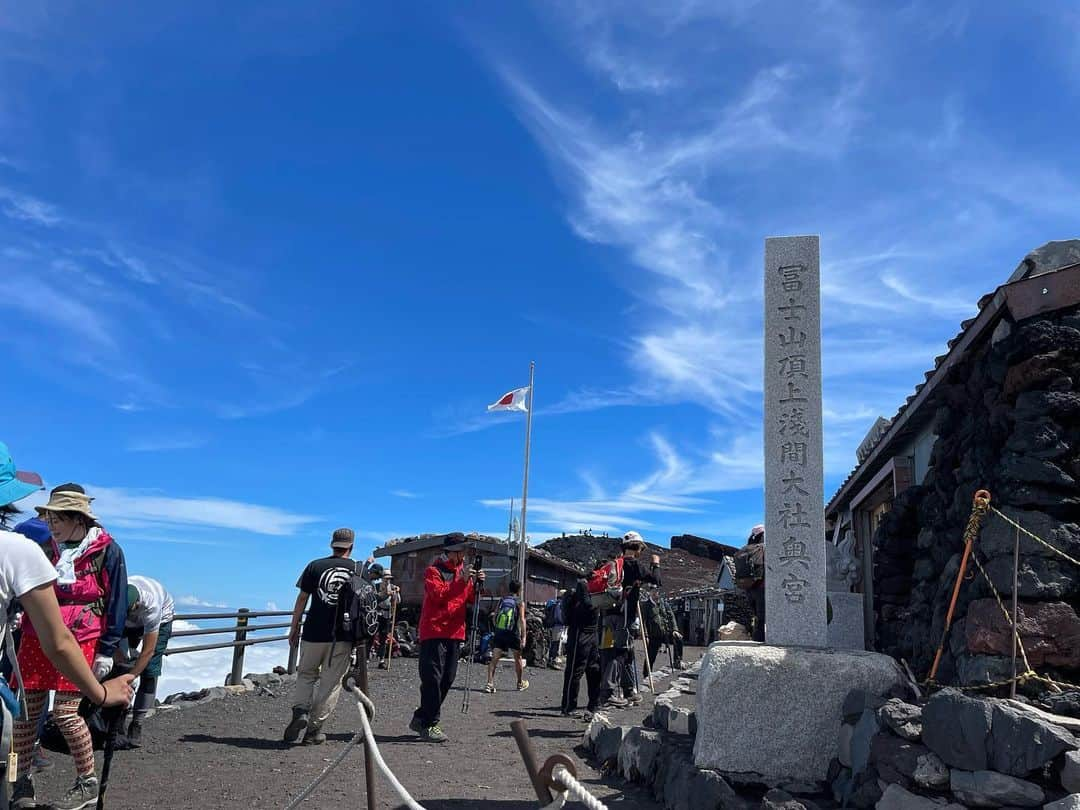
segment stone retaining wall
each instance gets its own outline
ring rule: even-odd
[[[962,550],[962,535],[977,488],[989,489],[995,506],[1075,558],[1080,559],[1080,369],[1080,314],[1074,309],[1011,324],[1003,322],[985,346],[954,367],[940,387],[931,468],[923,483],[900,494],[874,534],[874,576],[877,649],[909,661],[919,677],[927,676],[941,633]],[[1080,569],[1026,538],[1021,540],[1019,591],[1023,636],[1034,665],[1080,683],[1080,621],[1075,610],[1080,601]],[[1005,621],[986,582],[977,576],[962,587],[954,626],[937,678],[939,682],[970,685],[1001,680],[1011,675],[1011,643]],[[1012,594],[1012,559],[1015,530],[994,515],[987,516],[977,548],[997,591],[1006,599]]]

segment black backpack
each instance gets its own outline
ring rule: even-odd
[[[740,589],[749,590],[763,581],[765,575],[764,552],[764,543],[759,543],[744,545],[733,557],[735,583]]]
[[[378,631],[379,621],[378,607],[379,603],[378,595],[373,585],[363,577],[361,569],[355,567],[353,572],[342,585],[338,593],[339,629],[337,635],[337,640],[353,643],[367,641],[375,637]]]

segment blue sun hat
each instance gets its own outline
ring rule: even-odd
[[[33,473],[20,472],[16,470],[14,461],[6,445],[0,441],[0,506],[13,503],[43,488],[40,477]]]

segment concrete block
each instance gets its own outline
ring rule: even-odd
[[[892,657],[868,652],[779,647],[744,642],[714,643],[705,654],[698,686],[696,716],[698,726],[693,756],[698,767],[727,772],[755,772],[778,782],[790,780],[826,781],[830,761],[838,756],[836,724],[849,690],[857,688],[881,695],[906,683],[906,677]]]

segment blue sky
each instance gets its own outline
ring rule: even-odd
[[[322,553],[334,526],[353,525],[365,551],[388,537],[431,530],[505,531],[508,498],[520,496],[522,419],[487,415],[485,405],[526,381],[529,360],[538,362],[529,532],[536,541],[571,529],[638,530],[655,542],[684,531],[735,542],[760,518],[761,272],[764,236],[818,232],[822,243],[827,496],[854,464],[854,449],[877,414],[892,415],[982,295],[1001,283],[1030,248],[1076,234],[1080,15],[1071,3],[1048,1],[1031,10],[968,1],[902,4],[725,2],[366,5],[264,0],[223,4],[26,2],[0,4],[0,340],[5,362],[2,437],[22,467],[87,485],[135,571],[157,577],[190,603],[285,607],[302,563]]]

